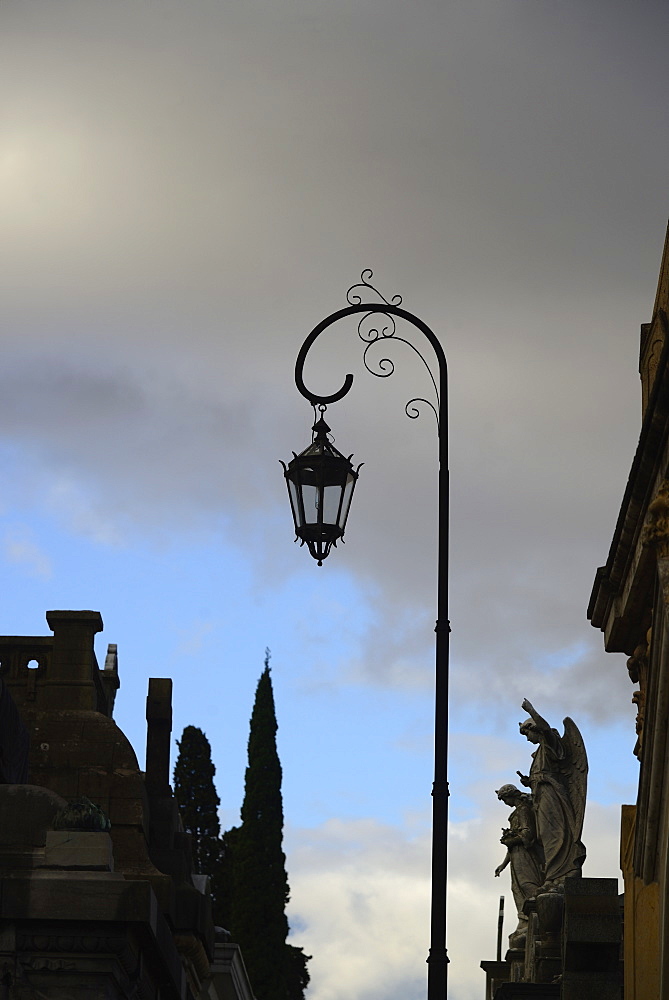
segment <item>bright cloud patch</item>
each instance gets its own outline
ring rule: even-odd
[[[2,542],[4,554],[6,559],[23,570],[28,576],[46,579],[52,576],[53,571],[51,562],[48,556],[39,546],[29,528],[23,525],[18,525],[12,528],[7,529]]]
[[[427,954],[429,943],[430,871],[430,837],[426,817],[420,826],[392,827],[372,820],[348,821],[332,820],[314,829],[288,831],[286,839],[291,897],[289,917],[295,930],[294,942],[311,954],[309,1000],[422,1000],[425,994]],[[484,983],[480,960],[495,958],[498,896],[505,895],[506,915],[503,944],[517,924],[507,872],[496,880],[494,870],[503,858],[505,849],[498,841],[507,814],[496,801],[483,808],[483,818],[450,825],[448,943],[449,959],[449,995],[455,1000],[479,1000]],[[584,835],[588,854],[584,876],[617,878],[619,806],[604,807],[595,802],[588,805]]]

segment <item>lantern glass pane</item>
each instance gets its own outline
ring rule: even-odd
[[[296,528],[300,523],[300,515],[299,492],[295,483],[291,479],[287,479],[288,485],[289,497]]]
[[[356,480],[356,476],[351,472],[349,472],[343,492],[342,507],[340,518],[340,525],[343,531],[346,524],[354,487]]]
[[[302,495],[304,506],[304,512],[305,524],[313,524],[318,522],[319,518],[319,490],[314,486],[302,483]]]
[[[341,484],[326,486],[324,490],[323,515],[323,521],[328,524],[336,525],[340,506],[341,490]]]

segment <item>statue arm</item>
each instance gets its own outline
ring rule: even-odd
[[[524,699],[521,708],[528,713],[535,723],[538,729],[550,731],[551,729],[549,724],[534,708],[528,699]]]
[[[530,847],[533,843],[535,839],[533,832],[529,827],[521,827],[516,832],[519,841],[526,848]]]
[[[508,850],[502,863],[496,868],[494,873],[495,877],[499,877],[502,871],[509,865],[510,861],[510,856]]]
[[[532,719],[540,736],[541,744],[543,750],[548,752],[549,759],[554,758],[553,766],[558,766],[565,754],[565,749],[561,738],[557,730],[551,727],[547,721],[536,711],[528,699],[524,699],[522,706],[524,710],[528,712]]]

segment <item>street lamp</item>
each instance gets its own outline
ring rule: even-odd
[[[299,454],[295,454],[288,466],[283,463],[294,521],[296,537],[307,543],[310,552],[320,566],[338,540],[343,537],[351,501],[360,466],[354,470],[350,460],[335,448],[327,436],[330,430],[323,417],[326,407],[322,404],[318,407],[321,415],[312,428],[313,436],[311,444]]]
[[[296,360],[295,379],[298,390],[322,415],[313,428],[314,437],[311,445],[284,467],[297,537],[304,541],[320,566],[343,533],[358,472],[327,439],[329,429],[323,418],[326,406],[343,398],[351,388],[354,376],[347,374],[341,388],[330,395],[315,394],[303,382],[303,368],[308,351],[321,333],[341,320],[359,313],[358,334],[365,345],[363,358],[366,369],[381,378],[394,373],[394,363],[388,358],[378,359],[376,371],[367,361],[372,346],[391,341],[403,343],[416,353],[429,373],[437,403],[416,396],[405,405],[406,414],[413,419],[419,417],[421,403],[432,409],[437,421],[439,465],[438,494],[438,582],[435,663],[435,720],[431,890],[431,926],[428,965],[428,1000],[447,1000],[446,910],[448,801],[449,792],[447,778],[449,637],[448,604],[448,534],[449,512],[447,399],[447,365],[444,352],[434,332],[418,317],[402,308],[400,295],[387,300],[371,284],[372,270],[362,271],[360,282],[348,289],[347,298],[349,305],[321,320],[304,341]],[[438,380],[413,342],[397,335],[396,318],[418,329],[430,343],[438,361]],[[379,301],[364,301],[372,297]]]

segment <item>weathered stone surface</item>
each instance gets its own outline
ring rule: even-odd
[[[246,972],[241,951],[238,945],[230,942],[221,943],[217,942],[215,946],[214,959],[211,965],[209,979],[203,983],[202,997],[218,997],[222,1000],[254,1000]]]
[[[146,783],[149,794],[157,796],[168,796],[170,792],[170,742],[172,727],[172,680],[164,678],[150,678],[146,707],[147,733],[146,758]]]
[[[105,871],[113,871],[113,861],[112,840],[108,833],[82,831],[52,830],[47,832],[43,867],[71,869],[95,869]]]
[[[28,777],[29,733],[20,716],[14,700],[7,686],[0,676],[0,782],[7,783],[27,783]]]
[[[496,991],[500,985],[510,980],[511,974],[510,963],[506,961],[484,961],[480,962],[480,967],[484,972],[486,976],[486,987],[485,994],[486,1000],[493,997]]]
[[[622,1000],[622,969],[620,961],[621,931],[621,917],[617,883],[616,879],[572,878],[565,881],[564,906],[562,1000],[579,1000],[586,995],[591,1000]]]
[[[47,615],[47,622],[54,632],[52,656],[50,667],[38,694],[38,707],[44,710],[62,708],[88,710],[98,710],[98,693],[101,684],[96,682],[95,673],[99,673],[93,649],[93,641],[95,634],[103,629],[102,617],[96,611],[49,611]]]
[[[69,872],[67,878],[51,878],[45,873],[35,876],[28,874],[4,880],[0,902],[0,917],[10,920],[42,919],[66,921],[75,918],[82,921],[95,921],[116,920],[145,922],[154,927],[158,918],[159,911],[149,883],[145,881],[129,881],[102,874],[93,879],[82,877],[89,873]]]
[[[534,938],[532,948],[532,974],[527,977],[538,983],[552,983],[561,974],[562,968],[561,945],[561,935],[563,923],[564,898],[561,892],[539,893],[533,902],[534,916]],[[531,951],[528,947],[528,958]]]
[[[57,1000],[75,997],[87,1000],[98,996],[103,1000],[131,1000],[138,995],[149,998],[163,996],[172,1000],[185,1000],[188,994],[185,971],[167,925],[146,882],[128,883],[119,875],[87,872],[42,872],[37,876],[6,880],[0,906],[0,966],[6,970],[21,970],[16,980],[12,971],[2,984],[9,987],[10,1000],[34,1000],[35,996]]]
[[[494,995],[494,1000],[531,1000],[559,1000],[560,996],[560,984],[546,984],[524,983],[516,982],[518,983],[506,983],[500,986]]]
[[[514,982],[519,982],[524,978],[525,962],[525,949],[520,949],[514,948],[507,951],[505,955],[505,961],[508,965],[510,970],[509,981]]]
[[[66,804],[66,800],[50,789],[26,784],[0,784],[0,866],[2,862],[2,852],[9,847],[19,847],[25,849],[44,846],[46,841],[46,832],[51,826],[54,817]]]

